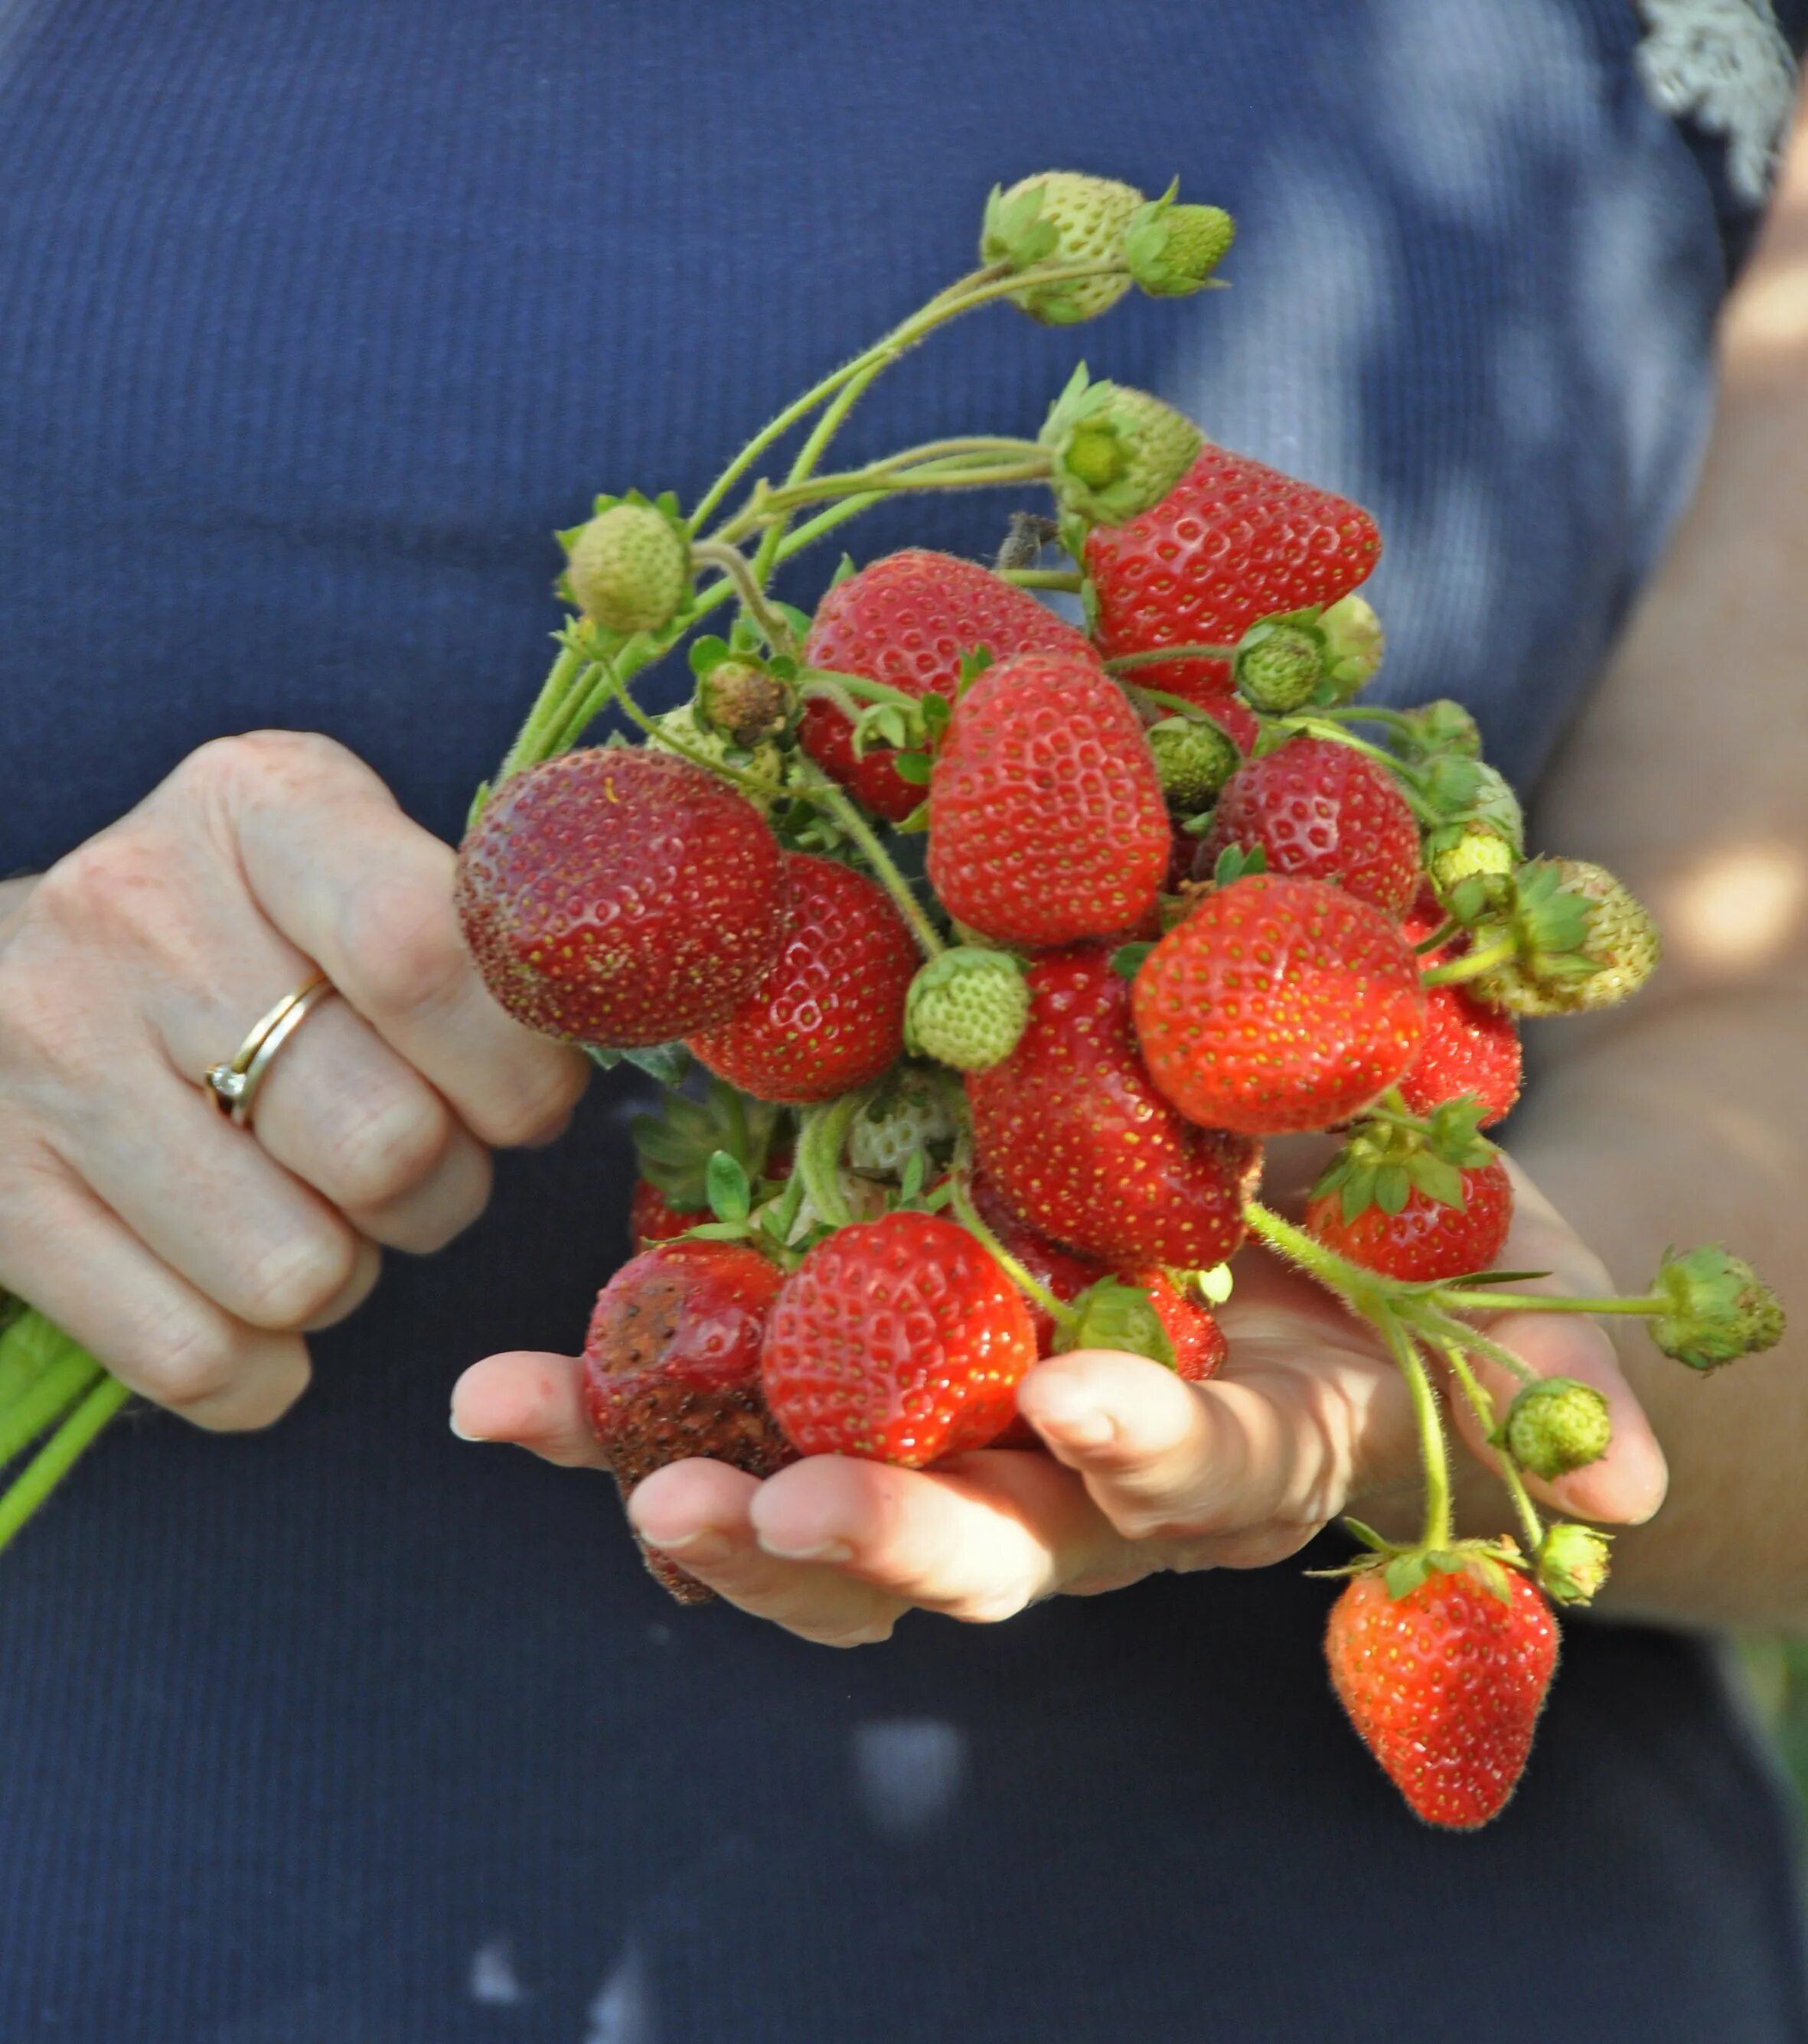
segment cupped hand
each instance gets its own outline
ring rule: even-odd
[[[1420,1466],[1414,1422],[1401,1377],[1377,1339],[1314,1283],[1254,1247],[1237,1258],[1234,1295],[1221,1312],[1229,1356],[1214,1380],[1191,1385],[1156,1363],[1129,1354],[1082,1350],[1043,1362],[1022,1382],[1017,1402],[1049,1452],[980,1450],[919,1472],[833,1456],[806,1458],[761,1483],[723,1464],[691,1459],[656,1472],[633,1493],[629,1514],[642,1538],[743,1608],[813,1640],[847,1646],[883,1639],[912,1607],[979,1622],[1000,1620],[1054,1593],[1088,1594],[1122,1586],[1156,1571],[1261,1566],[1291,1556],[1346,1508],[1410,1523]],[[1602,1461],[1534,1491],[1562,1512],[1609,1523],[1641,1521],[1660,1504],[1667,1481],[1663,1455],[1601,1327],[1593,1320],[1522,1312],[1493,1317],[1488,1331],[1541,1375],[1575,1377],[1599,1387],[1612,1408],[1614,1442]],[[581,1410],[579,1365],[568,1357],[516,1353],[489,1358],[464,1373],[454,1393],[453,1426],[467,1438],[517,1443],[561,1465],[602,1466]],[[1610,1289],[1598,1260],[1517,1170],[1517,1215],[1504,1262],[1551,1273],[1541,1289],[1596,1297]],[[1490,1458],[1479,1425],[1456,1398],[1449,1410],[1473,1455]],[[1477,1372],[1497,1400],[1511,1397],[1512,1381],[1498,1365]],[[1506,1515],[1471,1530],[1499,1531]]]
[[[194,752],[133,811],[0,905],[0,1283],[43,1311],[135,1389],[209,1427],[256,1427],[278,1416],[308,1381],[305,1333],[344,1317],[375,1284],[380,1246],[421,1252],[439,1247],[476,1216],[488,1196],[488,1147],[543,1139],[562,1126],[583,1085],[583,1059],[515,1024],[489,997],[463,947],[452,903],[454,853],[405,816],[379,779],[348,751],[324,737],[275,732],[219,740]],[[248,1130],[224,1119],[199,1082],[211,1065],[229,1059],[257,1018],[318,970],[339,993],[313,1010],[274,1058]]]

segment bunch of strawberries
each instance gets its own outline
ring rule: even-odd
[[[1455,702],[1402,712],[1357,701],[1383,651],[1362,586],[1381,550],[1374,521],[1356,505],[1219,448],[1156,398],[1076,373],[1036,439],[949,438],[842,472],[823,465],[836,428],[872,377],[943,321],[1000,298],[1056,325],[1093,317],[1134,286],[1171,297],[1204,289],[1232,240],[1226,215],[1079,174],[1049,173],[991,197],[978,268],[780,415],[687,514],[672,499],[604,498],[567,545],[560,659],[494,789],[481,792],[459,863],[458,902],[470,948],[496,998],[529,1027],[656,1074],[666,1104],[638,1126],[637,1253],[601,1293],[586,1348],[589,1413],[625,1491],[658,1466],[700,1454],[764,1476],[799,1455],[839,1454],[918,1466],[987,1447],[1037,1450],[1014,1392],[1040,1356],[1082,1347],[1129,1350],[1197,1381],[1221,1366],[1227,1265],[1253,1234],[1367,1316],[1422,1385],[1431,1350],[1482,1408],[1525,1531],[1521,1543],[1454,1539],[1433,1399],[1424,1397],[1428,1523],[1406,1546],[1368,1535],[1330,1619],[1330,1666],[1350,1716],[1421,1816],[1451,1827],[1484,1823],[1511,1793],[1556,1658],[1551,1600],[1585,1602],[1606,1574],[1606,1535],[1538,1518],[1522,1479],[1560,1476],[1606,1450],[1607,1408],[1591,1386],[1533,1377],[1496,1413],[1464,1359],[1503,1354],[1474,1321],[1502,1304],[1581,1311],[1595,1304],[1503,1290],[1512,1183],[1487,1134],[1519,1094],[1519,1017],[1598,1009],[1634,992],[1657,960],[1650,918],[1598,866],[1526,855],[1519,806]],[[1048,488],[1053,516],[1019,513],[994,568],[916,548],[844,570],[809,617],[767,593],[779,565],[872,502],[913,489]],[[1712,1247],[1666,1258],[1643,1311],[1664,1350],[1702,1370],[1775,1341],[1782,1316],[1746,1264]],[[1336,1147],[1302,1215],[1286,1219],[1257,1199],[1266,1138],[1329,1132]],[[648,716],[629,684],[687,637],[695,690],[681,709]],[[729,499],[782,436],[814,421],[784,471]],[[680,1599],[709,1594],[671,1561],[653,1570]],[[622,725],[599,746],[576,740],[610,706]],[[1046,590],[1076,594],[1083,625],[1048,607]],[[733,604],[726,637],[696,628]]]

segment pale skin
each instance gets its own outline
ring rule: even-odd
[[[555,1136],[583,1085],[583,1060],[518,1028],[490,1005],[465,960],[449,905],[451,852],[405,819],[367,768],[326,740],[270,732],[203,747],[122,821],[35,880],[0,884],[0,1283],[32,1299],[143,1393],[210,1427],[268,1424],[305,1389],[307,1333],[352,1312],[375,1283],[381,1249],[429,1252],[474,1220],[487,1194],[489,1148]],[[1577,1226],[1569,1226],[1524,1178],[1509,1263],[1552,1270],[1561,1291],[1642,1287],[1664,1242],[1723,1238],[1758,1262],[1791,1302],[1806,1262],[1792,1194],[1808,1145],[1808,1092],[1798,1069],[1808,996],[1798,959],[1808,893],[1808,709],[1795,586],[1807,555],[1808,311],[1808,163],[1797,163],[1767,243],[1727,319],[1725,399],[1698,500],[1548,792],[1537,840],[1609,863],[1656,909],[1671,939],[1668,969],[1632,1009],[1590,1024],[1552,1024],[1517,1154]],[[1156,1570],[1279,1562],[1343,1510],[1406,1528],[1418,1460],[1399,1379],[1363,1331],[1305,1281],[1246,1253],[1225,1320],[1232,1357],[1218,1380],[1195,1389],[1139,1358],[1091,1352],[1040,1365],[1019,1395],[1049,1454],[983,1453],[927,1474],[823,1457],[760,1484],[721,1465],[691,1461],[648,1478],[629,1505],[639,1531],[743,1608],[810,1639],[850,1646],[883,1638],[914,1608],[989,1623],[1048,1595],[1108,1591]],[[1595,1323],[1518,1314],[1491,1330],[1542,1374],[1586,1377],[1610,1396],[1616,1437],[1606,1459],[1539,1494],[1563,1512],[1622,1527],[1608,1608],[1708,1622],[1808,1623],[1808,1513],[1798,1500],[1808,1402],[1787,1347],[1703,1384],[1653,1354],[1635,1325],[1614,1345]],[[468,1438],[518,1443],[560,1464],[596,1466],[571,1357],[513,1353],[475,1364],[456,1388],[452,1423]],[[255,1140],[222,1121],[195,1082],[264,1008],[318,964],[340,989],[284,1049],[259,1105]],[[1508,1523],[1470,1422],[1458,1419],[1471,1452],[1458,1500],[1466,1529],[1491,1533]]]

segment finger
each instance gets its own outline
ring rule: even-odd
[[[465,1370],[453,1387],[451,1414],[452,1431],[466,1440],[515,1444],[561,1466],[608,1469],[609,1464],[588,1424],[582,1399],[582,1360],[547,1352],[509,1352],[487,1357]]]
[[[1129,1568],[1131,1576],[1165,1566],[1165,1558],[1151,1551],[1139,1567],[1127,1562],[1127,1544],[1107,1525],[1075,1477],[1041,1454],[994,1452],[973,1455],[929,1473],[833,1456],[808,1458],[767,1480],[752,1501],[751,1520],[764,1551],[782,1560],[831,1564],[906,1602],[975,1623],[1002,1620],[1073,1581]]]
[[[1379,1470],[1391,1470],[1411,1449],[1413,1420],[1403,1388],[1389,1366],[1356,1347],[1304,1343],[1297,1316],[1265,1336],[1246,1319],[1231,1371],[1203,1384],[1190,1384],[1148,1359],[1110,1351],[1075,1351],[1037,1366],[1019,1389],[1019,1408],[1059,1458],[1082,1476],[1090,1496],[1116,1531],[1128,1539],[1206,1544],[1197,1559],[1233,1566],[1263,1566],[1298,1550]]]
[[[453,904],[455,853],[405,816],[377,776],[331,740],[265,732],[233,741],[244,766],[225,776],[224,796],[236,849],[254,900],[288,939],[316,963],[379,1035],[442,1094],[480,1140],[504,1146],[540,1140],[561,1126],[583,1090],[587,1066],[581,1054],[531,1032],[507,1016],[485,989],[463,942]]]
[[[52,1139],[77,1176],[165,1262],[236,1319],[274,1330],[304,1327],[375,1280],[378,1254],[326,1202],[279,1167],[243,1129],[233,1128],[197,1089],[183,1084],[146,1046],[144,1057],[115,1060],[106,1088],[71,1109]]]
[[[133,1389],[206,1429],[236,1430],[261,1427],[275,1420],[302,1393],[310,1377],[306,1348],[298,1335],[266,1331],[235,1320],[159,1259],[87,1190],[53,1166],[13,1170],[0,1201],[0,1283],[29,1301]]]
[[[756,1501],[766,1487],[748,1475],[720,1462],[693,1458],[660,1469],[636,1489],[628,1503],[630,1521],[644,1541],[682,1566],[734,1605],[817,1643],[849,1647],[885,1639],[906,1607],[903,1600],[836,1567],[775,1558],[760,1546],[752,1519]]]
[[[1487,1323],[1486,1333],[1541,1377],[1567,1377],[1591,1385],[1607,1399],[1612,1431],[1608,1449],[1599,1461],[1549,1482],[1528,1477],[1533,1493],[1565,1513],[1607,1523],[1641,1523],[1652,1517],[1663,1503],[1668,1485],[1668,1467],[1662,1450],[1623,1372],[1610,1339],[1596,1322],[1578,1316],[1521,1312],[1495,1316]],[[1498,1415],[1504,1417],[1520,1385],[1506,1367],[1474,1357],[1471,1366]],[[1465,1443],[1490,1467],[1498,1466],[1483,1426],[1466,1400],[1454,1393],[1449,1400]]]

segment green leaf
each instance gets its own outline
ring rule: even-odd
[[[1416,1189],[1430,1199],[1460,1212],[1466,1208],[1466,1190],[1461,1170],[1425,1150],[1415,1153],[1406,1168]]]
[[[1360,1544],[1375,1552],[1385,1554],[1391,1551],[1394,1543],[1390,1542],[1366,1523],[1346,1515],[1341,1522],[1345,1531]]]
[[[1152,942],[1139,941],[1121,946],[1114,951],[1110,962],[1111,969],[1118,977],[1128,980],[1133,980],[1149,953],[1155,947]]]
[[[924,1151],[918,1150],[912,1152],[906,1159],[900,1184],[900,1203],[906,1204],[914,1203],[921,1193],[926,1174],[926,1162]]]
[[[925,786],[930,782],[933,764],[926,754],[914,751],[898,751],[891,763],[899,779],[913,786]]]
[[[988,647],[980,646],[962,653],[959,663],[957,694],[963,694],[994,663],[994,655]]]
[[[1091,1286],[1072,1301],[1076,1320],[1064,1333],[1061,1343],[1064,1352],[1082,1348],[1103,1349],[1144,1356],[1173,1370],[1177,1365],[1172,1343],[1148,1293],[1109,1276]]]
[[[902,836],[925,835],[930,828],[930,803],[926,800],[918,805],[904,818],[891,825],[894,834]]]
[[[1374,1202],[1386,1214],[1394,1216],[1402,1212],[1408,1202],[1412,1189],[1410,1178],[1404,1166],[1393,1162],[1380,1166],[1375,1170]]]
[[[698,638],[689,648],[688,660],[691,672],[700,679],[732,656],[729,644],[717,635],[706,634]]]
[[[1261,843],[1247,849],[1232,844],[1224,847],[1214,868],[1213,883],[1221,887],[1230,885],[1243,877],[1262,874],[1267,870],[1266,848]]]
[[[586,1054],[597,1067],[604,1070],[611,1070],[621,1061],[624,1053],[617,1049],[589,1044],[582,1046]]]
[[[858,571],[852,556],[844,551],[829,585],[831,590],[853,576]]]
[[[1382,1573],[1390,1597],[1398,1600],[1411,1593],[1425,1581],[1430,1562],[1424,1551],[1418,1550],[1395,1555],[1387,1565]]]
[[[919,711],[924,728],[932,741],[939,738],[947,728],[952,716],[952,707],[946,698],[938,693],[931,692],[921,699]]]
[[[744,1224],[751,1210],[751,1189],[748,1174],[741,1163],[725,1151],[718,1149],[711,1155],[706,1169],[706,1181],[710,1207],[721,1222],[738,1225]]]
[[[691,1062],[689,1052],[682,1042],[675,1041],[657,1045],[625,1048],[618,1054],[622,1058],[664,1085],[676,1085],[688,1070]]]

